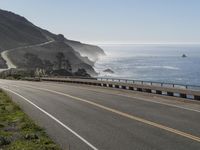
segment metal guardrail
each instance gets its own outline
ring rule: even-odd
[[[137,84],[144,85],[157,86],[161,87],[176,88],[184,89],[195,90],[200,90],[200,86],[195,85],[191,85],[177,84],[172,83],[158,82],[150,81],[134,80],[123,79],[111,78],[103,78],[97,77],[96,79],[100,81],[118,82],[122,83]]]
[[[71,76],[59,76],[56,78],[65,78],[82,79],[86,79],[102,81],[116,82],[123,83],[135,84],[146,85],[162,87],[171,88],[187,89],[190,90],[199,90],[200,92],[200,85],[193,85],[179,84],[173,83],[161,82],[151,81],[135,80],[124,79],[114,78],[97,77],[87,77]]]
[[[91,80],[106,81],[113,82],[126,83],[133,84],[146,85],[162,87],[171,88],[185,89],[192,90],[196,90],[200,91],[200,84],[199,86],[197,85],[191,85],[179,84],[173,83],[161,82],[151,81],[135,80],[124,79],[114,78],[97,77],[87,77],[71,76],[60,76],[56,78],[65,78],[82,79],[87,79]]]
[[[41,80],[36,80],[33,77],[33,81],[45,81],[64,82],[72,83],[85,84],[92,85],[96,86],[109,87],[113,88],[131,90],[135,91],[144,92],[162,95],[172,96],[190,99],[199,100],[200,100],[200,86],[191,85],[177,84],[170,83],[154,82],[150,81],[132,80],[123,79],[109,78],[103,78],[97,77],[97,78],[77,77],[71,77],[61,76],[57,77],[53,76],[55,77],[46,77],[38,78]],[[27,78],[27,80],[32,80],[28,78]]]

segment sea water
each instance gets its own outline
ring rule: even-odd
[[[121,45],[99,45],[105,51],[106,55],[99,60],[95,65],[95,69],[99,74],[100,77],[118,78],[135,80],[154,81],[161,82],[182,84],[195,85],[200,85],[200,45],[182,44],[184,45],[166,44],[139,44]],[[110,69],[114,71],[114,74],[103,72],[106,69]],[[187,57],[183,58],[182,56],[184,53]]]

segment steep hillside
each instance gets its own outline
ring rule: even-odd
[[[6,49],[10,49],[23,46],[36,44],[41,43],[48,41],[48,40],[39,29],[23,17],[7,11],[0,10],[0,50],[2,51]]]
[[[72,47],[75,51],[79,52],[82,56],[87,56],[91,61],[96,62],[99,58],[101,56],[105,55],[104,51],[99,47],[98,46],[85,44],[75,41],[70,40],[66,40],[65,42]]]
[[[73,49],[69,46],[63,42],[57,41],[56,41],[49,44],[35,47],[26,48],[22,48],[16,51],[17,50],[14,50],[10,51],[8,55],[12,62],[14,62],[15,65],[20,68],[30,68],[29,64],[26,63],[26,54],[29,53],[36,55],[42,60],[47,61],[47,60],[51,62],[49,63],[53,63],[56,62],[56,55],[58,52],[62,52],[65,56],[65,60],[66,58],[70,63],[72,67],[72,71],[74,72],[82,68],[86,69],[88,73],[93,74],[94,74],[95,71],[94,70],[91,66],[87,64],[77,57],[77,56]],[[37,62],[32,62],[35,63]]]
[[[62,34],[56,35],[46,30],[40,28],[36,26],[23,17],[8,11],[0,10],[0,52],[7,51],[7,56],[11,61],[17,68],[30,68],[27,63],[25,58],[26,54],[33,54],[43,61],[55,62],[55,55],[60,52],[62,52],[67,61],[72,65],[72,71],[76,71],[80,68],[86,69],[90,74],[96,74],[92,67],[100,55],[105,55],[102,49],[96,46],[88,45],[66,39]],[[6,68],[6,63],[4,58],[0,58],[0,68]]]

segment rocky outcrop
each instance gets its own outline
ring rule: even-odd
[[[94,62],[96,62],[99,58],[100,57],[105,55],[104,51],[99,47],[94,45],[84,44],[76,41],[66,40],[65,42],[73,48],[73,49],[81,54],[81,56],[87,56],[89,59],[90,60]]]
[[[187,57],[185,53],[184,55],[183,53],[182,58],[186,58]]]
[[[106,69],[102,72],[113,74],[114,74],[114,71],[110,69]]]
[[[33,65],[29,64],[24,57],[27,53],[30,53],[37,56],[39,60],[48,61],[53,64],[56,62],[56,55],[58,52],[62,52],[65,56],[65,59],[68,60],[72,68],[72,72],[76,72],[77,70],[82,68],[86,70],[89,73],[93,75],[96,75],[96,73],[92,66],[82,61],[76,54],[72,48],[63,42],[58,42],[56,41],[49,44],[36,47],[26,48],[22,48],[16,51],[10,51],[8,54],[8,55],[12,62],[13,62],[17,65],[15,66],[21,66],[17,68],[30,68],[35,65],[37,64],[41,64],[38,60],[37,63],[34,60]],[[41,65],[37,65],[39,66]],[[36,58],[35,59],[36,61]]]

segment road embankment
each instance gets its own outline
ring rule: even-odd
[[[18,150],[27,149],[33,149],[37,150],[41,149],[45,149],[60,150],[60,149],[47,135],[43,129],[38,126],[32,121],[29,118],[17,105],[12,102],[11,98],[8,97],[7,94],[0,90],[0,149]]]

